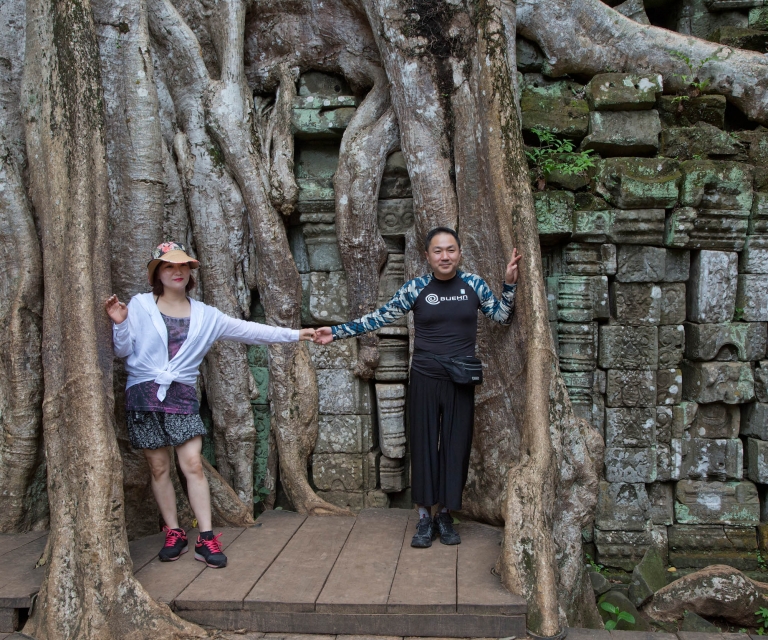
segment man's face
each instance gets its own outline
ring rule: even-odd
[[[426,253],[427,260],[433,272],[438,279],[446,280],[455,276],[458,265],[461,259],[461,252],[457,240],[450,234],[446,233],[442,233],[434,236],[431,241],[428,249]]]

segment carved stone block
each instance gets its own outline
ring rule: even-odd
[[[680,205],[694,207],[699,209],[732,210],[749,212],[752,206],[752,191],[753,169],[750,165],[727,161],[692,160],[681,163],[680,168],[683,177],[680,190]]]
[[[682,361],[683,357],[685,338],[683,325],[666,325],[658,327],[658,363],[659,367],[666,368],[676,367]]]
[[[320,415],[318,419],[318,435],[314,453],[364,453],[370,448],[371,430],[371,416],[355,415]]]
[[[743,274],[738,276],[738,285],[736,294],[735,307],[741,310],[740,318],[748,322],[763,322],[768,321],[768,275],[759,274]]]
[[[725,564],[743,571],[752,571],[758,568],[757,552],[758,546],[754,528],[745,528],[716,525],[689,525],[675,524],[668,529],[670,555],[669,562],[679,569],[699,569],[716,564]]]
[[[699,405],[690,427],[690,433],[693,437],[720,439],[733,439],[738,437],[740,428],[741,412],[738,406],[715,403],[711,404]]]
[[[598,498],[595,519],[595,526],[602,531],[616,530],[625,531],[644,531],[651,516],[651,506],[644,484],[614,483],[600,481]]]
[[[764,403],[768,403],[768,361],[762,360],[764,361],[757,362],[754,370],[755,386],[755,395],[758,402]]]
[[[619,244],[648,245],[656,244],[661,245],[663,242],[665,226],[665,209],[635,209],[629,210],[617,209],[612,212],[612,220],[607,237],[609,241]]]
[[[657,443],[664,443],[669,444],[671,440],[671,436],[673,419],[673,410],[671,406],[656,406],[656,437]]]
[[[666,267],[664,282],[673,283],[684,283],[689,279],[690,273],[690,262],[691,260],[690,251],[685,250],[667,249],[666,254],[666,259],[665,263]]]
[[[751,274],[768,274],[768,246],[766,246],[768,239],[764,237],[747,236],[744,248],[740,256],[739,269],[740,273]]]
[[[723,402],[727,404],[739,404],[751,401],[754,396],[754,380],[749,363],[733,362],[693,362],[685,361],[682,368],[683,372],[683,394],[686,399],[701,403]]]
[[[658,365],[658,327],[631,327],[619,325],[605,325],[599,327],[599,363],[601,368],[608,369],[646,369],[655,370]]]
[[[664,241],[664,245],[668,247],[680,247],[678,248],[690,247],[691,243],[690,238],[694,231],[697,217],[697,210],[692,207],[676,207],[666,219],[665,224]]]
[[[405,275],[404,254],[391,253],[387,256],[387,260],[379,281],[379,286],[377,302],[380,306],[389,301],[405,282]]]
[[[617,73],[604,73],[593,76],[585,88],[585,94],[591,110],[598,111],[617,111],[648,110],[655,107],[656,95],[661,93],[663,81],[661,75],[651,74],[644,75]]]
[[[407,339],[389,338],[380,338],[379,343],[379,364],[375,372],[375,379],[378,381],[384,381],[407,380],[409,356]]]
[[[413,198],[401,198],[399,199],[378,200],[378,224],[380,232],[385,237],[396,236],[404,236],[414,225]]]
[[[534,204],[540,241],[545,244],[557,242],[569,236],[573,230],[574,194],[568,191],[542,191],[534,194]]]
[[[344,369],[326,369],[316,371],[317,376],[319,396],[319,413],[333,415],[340,414],[356,414],[360,415],[371,414],[370,384],[366,381],[355,377],[352,371]]]
[[[643,246],[624,245],[618,249],[616,280],[623,283],[638,282],[644,282],[648,283],[664,281],[666,273],[666,250],[662,248]]]
[[[699,405],[693,402],[684,401],[679,404],[672,407],[673,414],[672,427],[672,438],[683,438],[687,430],[690,428],[696,417]]]
[[[686,285],[683,283],[661,284],[660,321],[662,325],[678,325],[683,323],[686,318]]]
[[[567,372],[563,371],[562,376],[568,392],[575,415],[586,420],[602,433],[604,417],[603,413],[604,407],[602,400],[602,395],[598,389],[595,380],[597,371],[574,372]]]
[[[612,369],[607,372],[607,382],[606,403],[607,407],[652,407],[656,405],[656,372],[648,370],[632,370]],[[622,445],[626,446],[640,446],[638,445]]]
[[[344,131],[353,117],[356,110],[354,106],[341,106],[333,109],[311,108],[298,108],[294,107],[291,111],[291,124],[296,138],[309,140],[330,139],[340,139]]]
[[[730,481],[726,482],[712,481],[681,480],[676,485],[675,520],[681,524],[723,524],[737,526],[756,527],[760,520],[760,505],[757,490],[751,481]]]
[[[691,275],[687,289],[687,306],[688,320],[699,323],[717,323],[728,322],[732,319],[735,308],[738,258],[736,253],[703,250],[693,255],[691,266]]]
[[[559,322],[557,326],[560,367],[564,371],[590,371],[596,369],[596,351],[597,323],[586,323],[580,324]]]
[[[362,492],[332,491],[327,491],[317,490],[318,497],[334,505],[348,510],[356,514],[363,509],[365,505],[364,496],[366,495]]]
[[[742,406],[741,411],[741,426],[740,433],[741,435],[768,441],[768,404],[761,402],[757,402]]]
[[[759,190],[754,192],[753,199],[752,208],[750,212],[748,231],[749,235],[764,235],[768,234],[768,192]]]
[[[406,439],[405,424],[405,403],[406,399],[405,384],[385,384],[377,383],[375,387],[377,400],[377,410],[379,426],[379,445],[383,455],[389,458],[403,458],[405,454]]]
[[[596,319],[608,319],[608,281],[606,276],[560,276],[556,278],[557,284],[557,319],[564,322],[589,322]]]
[[[327,345],[318,345],[312,342],[307,342],[309,350],[311,361],[315,369],[349,369],[353,367],[357,359],[357,341],[352,339],[334,341]]]
[[[308,311],[313,324],[328,325],[342,323],[348,319],[348,306],[346,277],[343,271],[333,272],[314,272],[309,275],[309,292]]]
[[[667,157],[675,157],[679,160],[687,160],[697,157],[736,155],[741,151],[739,143],[729,133],[707,123],[700,122],[691,127],[668,127],[662,131],[660,142],[660,154]]]
[[[648,111],[592,111],[589,115],[589,133],[582,143],[582,148],[595,150],[602,156],[628,156],[654,154],[659,146],[659,135],[661,131],[661,124],[658,112],[654,110]]]
[[[614,220],[614,210],[601,209],[599,210],[578,210],[573,213],[573,230],[572,239],[576,241],[582,242],[603,243],[607,241],[608,237],[611,232]]]
[[[314,271],[339,271],[343,269],[337,242],[334,224],[303,224],[303,230],[310,268]]]
[[[655,445],[641,448],[606,447],[604,458],[606,480],[610,482],[649,483],[653,482],[657,479],[656,458],[656,450]]]
[[[611,287],[611,296],[612,316],[623,325],[656,325],[660,324],[661,302],[662,291],[660,287],[656,285],[643,283],[632,283],[612,282]]]
[[[670,407],[680,403],[682,399],[682,373],[681,369],[675,368],[669,369],[659,369],[656,373],[657,390],[656,401],[656,406],[666,406]]]
[[[752,438],[747,438],[747,467],[748,478],[754,482],[762,484],[768,484],[768,442],[760,439]]]
[[[747,235],[749,210],[711,209],[698,209],[694,222],[693,229],[689,235],[688,247],[692,249],[706,249],[732,251],[742,251]]]
[[[680,473],[681,456],[679,451],[681,451],[680,441],[672,440],[668,443],[662,442],[657,443],[656,448],[656,470],[657,468],[656,482],[648,486],[654,486],[658,483],[664,483],[679,479]]]
[[[362,456],[353,454],[312,454],[312,476],[315,486],[321,491],[363,491],[363,471]]]
[[[685,323],[686,342],[685,355],[689,360],[702,361],[733,361],[737,360],[746,361],[759,360],[765,356],[768,337],[766,323],[742,323],[704,324]]]
[[[401,151],[396,151],[387,157],[386,163],[379,193],[379,199],[393,199],[408,198],[412,197],[412,189],[405,160]]]
[[[728,480],[741,480],[743,476],[743,448],[741,440],[737,438],[733,439],[690,438],[683,441],[683,455],[681,476],[696,480],[710,479],[723,481]]]
[[[680,109],[680,101],[673,95],[660,96],[657,106],[659,110],[662,124],[669,127],[676,126],[690,126],[700,122],[706,122],[723,130],[724,126],[726,103],[725,96],[717,95],[703,95],[684,102],[682,113]],[[712,29],[706,30],[706,34],[710,33]]]
[[[310,270],[309,258],[303,232],[300,226],[292,226],[288,228],[288,237],[290,250],[296,264],[299,273],[308,273]]]
[[[564,272],[569,275],[583,275],[587,276],[612,275],[616,273],[617,266],[615,245],[607,244],[602,245],[578,243],[568,243],[563,250],[563,264]]]
[[[610,158],[597,163],[595,179],[595,191],[610,203],[622,209],[650,208],[665,209],[673,207],[677,202],[680,182],[682,178],[677,161],[658,158]]]
[[[662,525],[667,526],[673,524],[674,512],[674,485],[671,483],[665,483],[657,482],[647,486],[647,493],[651,508],[651,520],[654,525]]]
[[[648,531],[603,531],[596,529],[594,534],[597,553],[597,562],[605,566],[622,569],[626,571],[632,571],[637,564],[641,561],[645,553],[653,543],[652,534]]]
[[[404,458],[396,459],[381,456],[379,469],[380,487],[384,493],[392,493],[402,491],[407,487],[406,474],[406,467]]]
[[[630,408],[606,408],[605,442],[607,447],[648,447],[656,443],[656,409],[652,407]]]
[[[522,114],[522,130],[527,133],[534,128],[543,128],[553,133],[575,139],[583,138],[587,133],[589,121],[589,107],[585,99],[576,96],[583,90],[583,86],[572,81],[554,80],[545,77],[540,74],[526,73],[520,88],[520,106]]]

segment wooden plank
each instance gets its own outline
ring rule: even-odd
[[[179,615],[189,621],[219,629],[228,630],[242,629],[278,633],[386,636],[411,636],[441,638],[507,638],[512,636],[526,638],[525,616],[482,616],[450,614],[393,615],[389,614],[342,614],[309,612],[305,613],[263,612],[243,609],[226,611],[180,611]]]
[[[305,520],[306,516],[284,511],[267,511],[258,518],[256,525],[245,530],[229,547],[227,553],[231,559],[226,571],[204,571],[175,599],[175,609],[241,609],[245,597],[270,566]]]
[[[133,569],[134,573],[138,572],[152,560],[157,557],[165,542],[165,534],[162,532],[129,542],[129,550],[133,565]],[[194,544],[194,539],[188,537],[188,543],[192,551]]]
[[[136,573],[136,577],[154,599],[167,604],[171,604],[177,595],[181,593],[203,570],[224,571],[228,569],[208,569],[205,564],[194,559],[194,543],[197,538],[198,531],[194,529],[187,533],[189,541],[189,551],[174,562],[161,562],[157,557]],[[244,530],[243,528],[224,528],[220,541],[225,552],[228,547]]]
[[[410,543],[418,522],[418,512],[414,510],[410,516],[408,526],[404,534],[402,548],[387,607],[387,612],[402,614],[435,613],[456,613],[456,579],[457,545],[442,545],[437,538],[429,549],[411,548]]]
[[[20,534],[0,534],[0,556],[7,554],[25,545],[48,535],[48,531],[32,531]]]
[[[503,587],[499,578],[491,573],[499,556],[503,530],[478,523],[463,523],[456,526],[463,542],[457,548],[458,557],[457,566],[457,613],[484,615],[489,614],[517,614],[526,612],[525,599],[512,594]]]
[[[3,558],[2,567],[2,579],[0,583],[0,608],[28,608],[30,604],[30,599],[39,589],[43,576],[44,568],[34,568],[45,548],[47,536],[42,536],[18,548],[15,552]]]
[[[295,612],[304,611],[314,611],[316,600],[356,520],[352,517],[308,517],[244,600],[243,607],[254,610]]]
[[[365,509],[358,515],[354,526],[314,607],[317,612],[362,613],[386,613],[389,596],[411,510],[397,509]]]

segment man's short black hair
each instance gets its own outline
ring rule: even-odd
[[[425,250],[429,251],[430,244],[432,239],[437,235],[442,234],[448,234],[453,236],[456,241],[460,250],[461,246],[461,242],[456,231],[450,228],[446,227],[437,227],[428,232],[425,239]]]

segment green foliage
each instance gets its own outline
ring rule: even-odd
[[[756,552],[757,558],[758,567],[760,571],[768,571],[768,563],[760,550]]]
[[[757,635],[765,635],[768,630],[768,608],[760,607],[755,613],[755,615],[758,619]]]
[[[583,174],[588,168],[596,166],[592,155],[592,150],[575,151],[575,145],[571,140],[558,138],[553,132],[540,128],[533,128],[532,132],[538,137],[539,147],[526,151],[526,155],[532,165],[535,172],[535,183],[541,191],[550,173],[557,172],[566,175]]]
[[[254,489],[254,494],[253,501],[255,505],[265,500],[270,494],[270,490],[267,487],[261,486]]]
[[[703,59],[698,63],[682,52],[676,50],[670,51],[671,55],[682,61],[688,67],[688,74],[673,74],[680,78],[686,86],[693,90],[696,95],[700,94],[711,84],[709,79],[702,81],[698,77],[701,70],[708,62],[719,59],[719,55],[723,48],[721,47],[713,54]],[[680,100],[688,99],[688,96],[679,96]]]
[[[606,571],[604,565],[596,563],[589,553],[586,553],[585,556],[587,563],[591,570],[597,573],[602,573]]]
[[[743,318],[744,312],[744,308],[738,307],[736,307],[734,311],[734,316],[733,321],[738,322],[742,320]]]
[[[611,619],[605,622],[605,629],[609,631],[615,629],[619,621],[623,620],[631,624],[635,624],[635,619],[633,615],[620,609],[619,607],[608,602],[601,602],[600,607],[605,611],[617,617],[615,619]]]

